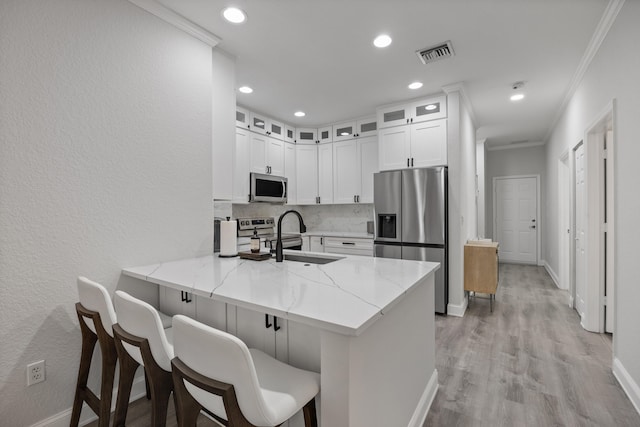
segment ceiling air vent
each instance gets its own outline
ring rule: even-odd
[[[417,56],[419,57],[423,64],[427,64],[439,60],[454,56],[455,54],[452,45],[450,41],[446,41],[446,42],[430,47],[416,51]]]

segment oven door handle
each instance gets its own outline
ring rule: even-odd
[[[283,199],[285,198],[286,190],[286,186],[284,178],[282,181],[281,179],[282,189],[282,197]]]

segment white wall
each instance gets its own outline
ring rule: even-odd
[[[483,139],[476,142],[476,165],[477,187],[478,185],[477,192],[477,231],[478,237],[483,238],[487,235],[486,230],[485,218],[486,214],[486,209],[485,205],[486,201],[485,180],[486,145],[486,139]]]
[[[540,197],[541,203],[540,211],[544,212],[543,206],[546,204],[545,187],[546,177],[545,148],[542,144],[538,146],[492,150],[488,150],[486,157],[485,184],[486,191],[485,204],[486,219],[485,222],[486,236],[495,239],[494,230],[493,201],[493,177],[527,175],[540,175],[540,189],[541,193]],[[542,219],[538,219],[539,228],[545,229],[549,226]]]
[[[640,209],[640,198],[637,193],[640,186],[640,169],[637,164],[640,157],[640,145],[637,140],[640,133],[640,93],[638,82],[640,71],[640,57],[637,53],[637,43],[640,38],[640,2],[626,1],[621,11],[554,129],[547,146],[546,159],[548,173],[546,218],[548,223],[545,229],[546,260],[554,271],[558,272],[558,253],[559,241],[557,220],[558,216],[558,160],[561,154],[583,139],[585,131],[611,101],[615,98],[616,114],[614,125],[615,199],[615,268],[616,290],[615,297],[616,311],[615,316],[614,353],[617,369],[613,371],[626,382],[627,389],[640,412],[640,312],[637,307],[640,296],[637,262],[640,231],[637,220]]]
[[[0,6],[0,224],[0,425],[25,426],[71,408],[80,354],[80,332],[74,307],[77,300],[76,277],[83,274],[106,285],[111,293],[119,285],[121,268],[210,252],[212,244],[211,91],[211,48],[124,0],[3,0]],[[26,364],[45,358],[47,377],[46,382],[26,388]]]

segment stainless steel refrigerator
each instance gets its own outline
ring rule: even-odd
[[[374,216],[375,238],[374,245],[376,257],[429,261],[441,263],[441,268],[435,273],[435,309],[437,313],[446,314],[448,300],[447,229],[447,167],[433,167],[429,168],[387,171],[374,174]]]

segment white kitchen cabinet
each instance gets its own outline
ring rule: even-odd
[[[241,127],[239,128],[247,129],[249,128],[250,118],[250,112],[242,107],[236,106],[236,127]]]
[[[314,252],[324,252],[324,248],[323,244],[325,239],[321,236],[309,236],[309,251]]]
[[[289,364],[298,368],[320,373],[320,366],[321,344],[320,329],[300,323],[292,321],[287,322],[288,341],[289,349],[288,347]]]
[[[356,121],[345,121],[347,122],[338,123],[333,125],[333,141],[335,142],[347,140],[355,138],[356,132],[356,125],[357,125]]]
[[[377,136],[347,140],[334,143],[334,160],[333,164],[334,174],[334,204],[362,203],[373,203],[373,174],[378,168],[378,157]]]
[[[288,334],[287,321],[261,312],[250,310],[238,306],[227,305],[227,317],[228,331],[239,338],[250,348],[255,348],[264,352],[286,363],[288,362]]]
[[[356,121],[356,136],[360,138],[360,137],[364,137],[377,135],[377,120],[376,116],[372,116],[363,118]]]
[[[380,170],[389,170],[416,167],[425,167],[447,164],[447,133],[446,129],[447,123],[446,119],[442,119],[383,129],[379,130],[379,148]]]
[[[191,293],[185,291],[181,291],[163,286],[159,286],[159,310],[170,316],[177,314],[182,314],[189,317],[194,318],[196,317],[196,297]]]
[[[318,188],[318,153],[317,146],[315,143],[312,145],[302,145],[296,144],[295,148],[296,152],[296,200],[298,205],[306,205],[317,204]]]
[[[297,188],[296,165],[296,145],[292,143],[288,143],[284,142],[284,175],[287,179],[287,204],[293,205],[297,203]]]
[[[203,323],[223,331],[227,331],[227,306],[225,303],[206,297],[196,297],[197,301],[196,306],[196,319]]]
[[[262,134],[267,135],[268,128],[267,124],[268,120],[266,116],[259,113],[251,112],[250,115],[249,129],[254,132]]]
[[[296,142],[296,129],[290,126],[286,125],[284,127],[284,140],[285,142],[294,143]]]
[[[317,140],[317,129],[305,128],[296,128],[296,144],[315,144]]]
[[[373,240],[365,238],[328,237],[324,237],[324,252],[328,253],[350,255],[373,256]]]
[[[332,130],[332,126],[325,126],[327,127],[322,127],[318,129],[317,134],[319,144],[320,143],[328,143],[333,142]]]
[[[408,124],[440,119],[447,117],[446,104],[446,96],[438,96],[408,103],[382,107],[377,110],[377,120],[379,129]]]
[[[318,204],[333,204],[333,143],[329,143],[327,144],[318,144]]]
[[[250,133],[250,171],[260,173],[282,176],[284,173],[284,141],[270,137],[266,135]]]
[[[285,128],[283,123],[279,122],[269,119],[267,122],[267,135],[273,138],[284,141]]]
[[[233,203],[248,203],[249,196],[250,148],[250,131],[240,128],[236,128],[236,135],[234,159],[233,180],[232,184],[233,188]]]
[[[377,134],[377,125],[376,116],[372,116],[357,120],[347,121],[339,123],[333,125],[333,140],[334,142],[347,140],[355,138],[373,136]]]

